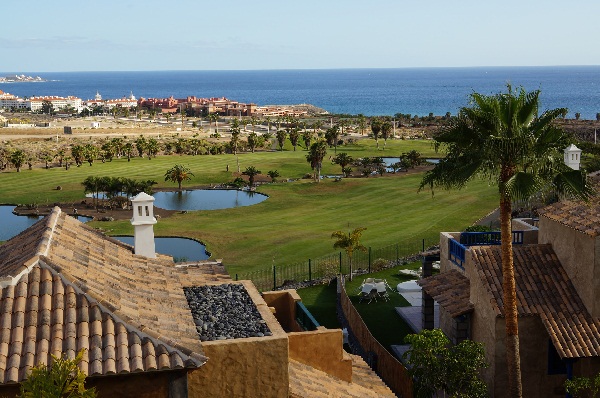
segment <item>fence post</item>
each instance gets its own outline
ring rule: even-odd
[[[276,288],[276,266],[273,266],[273,290],[277,289]]]
[[[425,239],[422,239],[422,252],[426,251],[425,250]]]
[[[397,242],[396,247],[396,265],[399,265],[399,246]]]
[[[235,277],[235,281],[238,281],[238,275],[236,272]]]
[[[339,255],[339,273],[342,274],[342,253],[340,250]]]
[[[308,262],[308,269],[309,281],[312,281],[311,263],[311,259],[309,259]]]
[[[371,273],[371,247],[369,247],[368,250],[368,272]]]

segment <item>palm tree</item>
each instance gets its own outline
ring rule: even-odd
[[[336,155],[333,159],[333,163],[341,166],[342,170],[347,166],[353,162],[353,157],[344,152],[341,153]]]
[[[526,200],[544,188],[550,188],[559,193],[572,195],[586,200],[591,193],[584,171],[570,169],[563,161],[563,150],[569,143],[569,137],[552,122],[567,113],[566,109],[547,110],[538,117],[539,99],[539,90],[528,93],[522,88],[515,90],[508,84],[508,92],[488,96],[475,93],[471,95],[472,106],[461,109],[458,116],[435,137],[435,147],[444,146],[447,150],[446,157],[423,177],[419,189],[438,186],[447,189],[464,187],[468,181],[477,176],[496,181],[499,187],[500,201],[501,239],[504,313],[506,325],[506,351],[508,371],[508,396],[522,397],[516,293],[512,245],[511,222],[512,200]]]
[[[356,228],[351,232],[345,233],[341,231],[336,231],[332,233],[331,238],[335,238],[337,239],[333,246],[335,250],[335,248],[342,248],[345,250],[349,260],[349,268],[350,282],[352,279],[352,255],[355,250],[359,250],[365,252],[367,251],[367,248],[360,243],[360,240],[362,233],[367,228],[361,227],[358,228]]]
[[[306,156],[307,162],[309,162],[314,172],[314,178],[316,182],[320,182],[320,173],[322,165],[323,158],[325,157],[327,150],[327,144],[323,141],[319,141],[312,144],[310,148],[309,152]]]
[[[285,140],[287,136],[287,134],[285,130],[277,130],[276,135],[276,139],[277,139],[280,150],[281,151],[283,151],[283,147],[285,143]]]
[[[361,133],[361,135],[364,135],[364,132],[366,128],[366,119],[364,115],[363,114],[359,114],[358,116],[358,120],[357,124],[358,128]]]
[[[262,172],[253,166],[246,167],[246,170],[241,173],[249,177],[249,185],[251,188],[254,184],[254,182],[255,176],[260,174]]]
[[[289,138],[291,143],[293,147],[293,150],[296,151],[296,149],[298,142],[300,138],[300,134],[299,130],[300,129],[293,127],[289,133]]]
[[[177,164],[170,169],[166,171],[165,176],[165,181],[178,182],[178,189],[182,191],[182,181],[187,180],[191,180],[191,176],[194,176],[190,169],[182,165]]]
[[[308,151],[309,148],[314,135],[315,134],[307,130],[305,130],[302,134],[302,139],[305,145],[305,147]]]
[[[376,148],[379,149],[378,138],[381,131],[382,121],[378,118],[373,118],[371,121],[371,129],[373,136],[373,137],[376,141]]]
[[[387,140],[393,133],[393,128],[392,123],[388,120],[386,120],[381,123],[381,135],[384,140],[384,145],[383,149],[385,150]]]
[[[23,150],[17,149],[10,154],[10,158],[9,159],[10,161],[16,169],[17,172],[20,172],[20,168],[22,167],[26,160],[27,156],[25,152]]]
[[[271,178],[271,182],[275,182],[277,177],[281,176],[277,170],[271,170],[267,172],[267,175]]]

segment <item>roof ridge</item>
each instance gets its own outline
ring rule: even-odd
[[[55,206],[47,217],[46,222],[46,228],[40,237],[40,241],[37,248],[36,255],[37,256],[43,255],[44,256],[48,254],[55,230],[58,220],[62,213],[62,211],[59,206]]]
[[[131,317],[117,315],[114,311],[118,309],[102,300],[99,300],[95,297],[87,293],[82,287],[66,278],[64,275],[55,268],[61,269],[44,256],[41,256],[38,262],[40,268],[48,269],[51,273],[58,276],[65,286],[71,286],[77,294],[83,295],[91,305],[96,305],[117,323],[121,323],[130,332],[136,333],[141,339],[148,338],[157,346],[162,345],[169,349],[178,353],[183,357],[188,357],[193,361],[195,366],[200,366],[206,362],[208,358],[201,354],[197,353],[175,341],[154,331],[142,324],[138,326]]]

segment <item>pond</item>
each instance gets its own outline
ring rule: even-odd
[[[231,190],[216,189],[214,190],[211,189],[207,190],[187,190],[174,192],[170,191],[155,192],[153,195],[155,199],[154,206],[168,210],[211,210],[222,209],[253,205],[266,200],[268,196],[251,191]]]
[[[191,239],[176,237],[155,237],[155,249],[157,253],[169,255],[174,257],[175,262],[181,262],[205,260],[209,258],[204,245],[197,241]],[[130,236],[114,236],[115,239],[133,246],[134,244],[134,237]]]
[[[15,207],[14,205],[0,205],[0,241],[5,241],[13,237],[24,230],[28,228],[44,217],[45,216],[19,216],[12,213],[12,212]],[[78,216],[78,219],[83,222],[91,221],[92,217]]]
[[[389,170],[387,171],[393,171],[390,167],[393,163],[400,162],[400,158],[398,157],[382,157],[383,160],[386,166]],[[427,159],[423,159],[428,163],[435,164],[439,163],[440,159],[434,158],[425,158]]]

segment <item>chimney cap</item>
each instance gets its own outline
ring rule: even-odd
[[[134,202],[155,201],[155,199],[153,196],[149,195],[144,192],[141,192],[131,199],[131,202]]]

